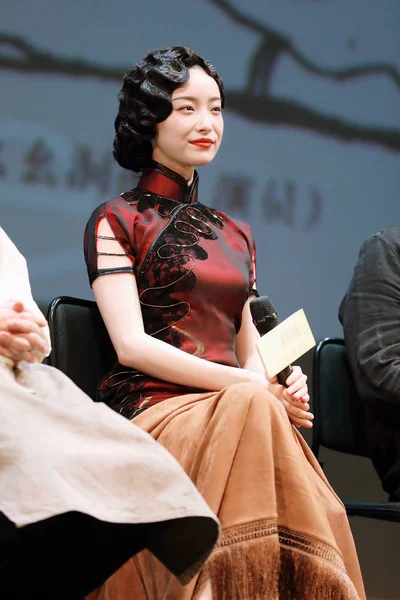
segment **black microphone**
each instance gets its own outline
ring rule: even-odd
[[[273,305],[268,296],[261,296],[251,300],[249,306],[254,325],[261,336],[263,336],[277,326],[279,323],[278,315]],[[286,381],[287,379],[293,371],[291,365],[289,365],[278,374],[277,373],[278,382],[286,387]]]

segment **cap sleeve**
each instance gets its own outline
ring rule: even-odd
[[[135,209],[120,197],[99,206],[92,214],[85,228],[84,241],[84,252],[90,285],[100,276],[116,273],[130,273],[135,274],[135,263],[136,253],[134,235],[137,213]]]

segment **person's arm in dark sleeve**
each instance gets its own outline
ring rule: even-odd
[[[378,234],[366,241],[361,249],[350,286],[340,308],[339,317],[343,325],[347,352],[360,394],[365,398],[378,398],[389,403],[400,402],[400,261],[398,253],[399,247],[389,243]]]

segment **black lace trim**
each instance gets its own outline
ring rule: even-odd
[[[97,256],[126,256],[126,253],[119,253],[101,252],[96,252]]]
[[[120,267],[101,269],[94,271],[90,276],[90,285],[91,287],[96,278],[100,276],[116,273],[128,273],[135,274],[134,268],[130,266],[126,266],[124,267]]]

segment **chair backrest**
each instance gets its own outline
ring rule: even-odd
[[[49,306],[48,317],[52,347],[52,351],[47,363],[63,371],[82,390],[95,400],[97,387],[102,376],[109,371],[116,360],[116,355],[96,303],[91,301],[64,296],[55,298]]]
[[[315,415],[312,448],[317,457],[320,445],[337,451],[363,456],[368,456],[365,434],[365,428],[363,404],[357,392],[350,370],[343,339],[337,338],[327,338],[319,342],[314,352],[313,383],[313,411]]]

